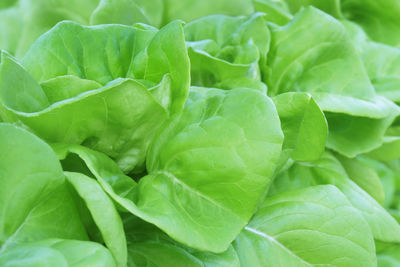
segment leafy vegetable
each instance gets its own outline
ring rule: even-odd
[[[347,18],[356,22],[361,25],[368,35],[374,40],[394,46],[399,48],[400,42],[399,33],[400,25],[398,19],[397,19],[400,14],[400,4],[398,1],[384,0],[379,2],[379,5],[376,1],[370,0],[365,1],[353,0],[342,0],[342,9]]]
[[[226,91],[217,89],[193,88],[187,105],[182,114],[171,121],[155,140],[147,156],[147,170],[149,174],[141,179],[137,184],[128,177],[123,175],[113,161],[101,154],[79,147],[58,146],[60,157],[65,158],[68,150],[82,158],[90,170],[116,202],[130,212],[156,225],[178,240],[192,247],[222,253],[250,218],[260,198],[268,188],[281,148],[282,136],[276,111],[270,99],[255,91],[241,89]],[[255,108],[240,112],[249,101]],[[230,222],[229,228],[224,222],[228,217]]]
[[[35,241],[50,238],[57,238],[87,240],[87,235],[81,222],[74,202],[69,191],[59,163],[56,156],[49,146],[37,137],[27,131],[8,124],[0,123],[0,184],[0,209],[1,213],[0,228],[0,255],[6,250],[20,243]]]
[[[400,80],[400,49],[389,46],[383,44],[371,42],[367,42],[364,46],[363,53],[363,57],[365,66],[368,72],[368,74],[378,94],[382,95],[395,102],[400,102],[400,96],[398,91]]]
[[[375,266],[376,262],[373,239],[368,226],[359,213],[355,211],[344,195],[333,185],[311,187],[300,190],[285,193],[268,198],[262,203],[259,210],[248,225],[235,241],[234,246],[239,253],[242,266],[307,266],[329,264],[336,266]]]
[[[219,254],[215,254],[208,252],[201,252],[183,246],[173,240],[154,226],[146,223],[132,216],[127,216],[124,220],[125,229],[129,243],[128,247],[130,257],[129,262],[140,266],[144,265],[165,266],[187,266],[226,267],[231,267],[240,266],[238,255],[231,245],[225,252]]]
[[[326,114],[330,130],[327,145],[330,148],[351,157],[372,150],[380,145],[385,131],[399,113],[398,107],[384,98],[379,97],[375,94],[374,89],[369,80],[362,63],[349,39],[345,28],[331,17],[313,8],[307,8],[302,11],[286,26],[272,28],[272,42],[267,64],[266,81],[269,87],[269,95],[275,95],[291,91],[304,91],[310,93]],[[360,129],[368,125],[368,131]]]
[[[97,182],[82,174],[78,173],[66,173],[68,180],[74,187],[85,202],[95,221],[103,237],[105,243],[113,255],[118,266],[126,266],[127,258],[127,254],[125,234],[123,228],[122,222],[117,211],[112,202]],[[103,214],[107,214],[109,216],[103,216]]]
[[[110,24],[114,23],[119,24],[132,25],[139,22],[155,26],[161,26],[163,21],[164,3],[166,1],[160,0],[100,0],[98,5],[92,13],[90,17],[90,24],[94,25],[99,24]]]
[[[198,18],[209,15],[216,14],[221,14],[234,16],[243,15],[248,15],[253,12],[253,8],[251,0],[205,0],[201,1],[183,0],[163,0],[164,2],[165,13],[164,14],[164,23],[174,20],[179,19],[186,21],[191,21]]]
[[[53,1],[39,0],[17,0],[13,1],[7,1],[7,5],[0,7],[0,26],[2,33],[0,40],[0,48],[5,49],[18,57],[22,57],[34,41],[42,34],[53,27],[58,22],[64,20],[72,20],[84,24],[88,23],[92,12],[96,7],[99,0],[89,0],[85,1],[73,0],[57,0]]]
[[[0,4],[0,266],[201,267],[396,266],[400,264],[400,70],[400,6],[398,0],[130,0],[2,0]]]
[[[388,267],[397,265],[400,263],[399,252],[400,247],[397,245],[384,245],[380,248],[378,248],[377,256],[378,260],[378,265],[384,267],[388,266]]]
[[[289,169],[278,176],[275,181],[274,190],[269,191],[272,196],[280,192],[307,187],[315,185],[320,185],[331,184],[336,186],[347,198],[355,208],[359,210],[364,218],[368,223],[370,227],[375,239],[387,242],[399,242],[400,238],[400,226],[380,204],[350,179],[338,160],[329,154],[324,154],[322,158],[312,163],[305,164],[299,163],[295,164]]]
[[[385,200],[385,195],[387,199],[387,194],[384,193],[383,186],[380,179],[381,176],[377,173],[371,165],[371,162],[366,162],[361,158],[351,159],[344,157],[340,155],[336,155],[348,175],[354,182],[381,204],[383,204]]]
[[[25,267],[26,266],[61,266],[59,267],[69,266],[73,267],[84,266],[112,267],[116,266],[110,253],[98,243],[86,241],[67,240],[55,239],[48,240],[20,245],[13,248],[0,255],[0,264],[3,266]]]
[[[248,87],[266,91],[265,85],[261,83],[261,75],[259,67],[259,63],[266,61],[267,53],[269,49],[270,35],[262,14],[258,13],[248,17],[232,17],[217,15],[202,18],[187,24],[184,28],[191,64],[191,85],[226,88]]]
[[[189,79],[187,54],[183,38],[181,23],[175,22],[158,31],[150,27],[131,27],[116,25],[93,27],[83,27],[75,23],[65,22],[59,24],[46,34],[37,40],[22,60],[22,66],[6,53],[2,52],[0,67],[0,76],[2,80],[0,87],[1,100],[5,115],[3,119],[7,121],[19,120],[30,128],[39,136],[50,142],[61,142],[88,145],[113,157],[125,171],[143,168],[145,153],[151,140],[159,126],[171,115],[180,111],[186,98]],[[167,43],[168,49],[163,48]]]
[[[281,155],[281,161],[285,162],[287,160],[285,157],[289,156],[293,159],[299,161],[311,161],[319,159],[324,150],[326,143],[328,131],[327,127],[327,123],[322,111],[313,98],[308,93],[294,93],[285,93],[272,98],[277,108],[285,138]]]

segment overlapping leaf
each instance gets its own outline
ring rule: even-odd
[[[318,186],[292,191],[266,198],[253,218],[234,242],[234,246],[240,258],[241,266],[265,267],[270,266],[308,266],[321,265],[344,266],[376,266],[375,248],[372,235],[367,224],[360,214],[355,210],[343,194],[334,186],[329,185],[325,186]]]
[[[0,130],[0,248],[0,255],[8,249],[18,244],[27,242],[38,241],[49,238],[63,238],[87,240],[87,235],[79,216],[78,211],[67,185],[59,162],[56,156],[49,146],[37,137],[23,129],[7,124],[0,123]]]
[[[224,251],[251,217],[260,199],[268,189],[282,146],[282,134],[276,111],[271,100],[259,92],[243,89],[225,91],[217,89],[193,88],[190,99],[182,114],[170,121],[155,140],[147,157],[147,176],[141,178],[138,184],[121,172],[112,160],[101,154],[81,147],[55,146],[61,158],[65,158],[68,152],[75,153],[83,159],[90,170],[110,196],[126,210],[156,225],[175,239],[191,247],[216,252]],[[253,109],[242,112],[248,102],[253,102]]]
[[[263,91],[267,90],[261,82],[261,75],[259,67],[265,64],[267,53],[269,49],[270,34],[261,12],[248,17],[231,17],[220,15],[216,15],[202,18],[187,24],[184,28],[191,64],[191,84],[197,86],[225,88],[229,89],[233,88],[246,87],[258,89]]]
[[[1,53],[0,72],[0,90],[3,121],[20,121],[35,132],[39,136],[50,142],[61,142],[75,144],[83,144],[105,153],[114,158],[125,171],[138,170],[143,169],[147,148],[159,126],[171,115],[181,111],[186,98],[189,84],[189,66],[182,28],[180,22],[174,22],[159,31],[148,26],[131,27],[119,25],[92,27],[86,27],[69,22],[59,24],[49,32],[37,40],[19,64],[5,52]]]
[[[366,72],[363,64],[349,38],[346,30],[338,21],[326,14],[314,8],[310,7],[298,13],[294,19],[286,25],[281,27],[273,26],[271,36],[271,47],[266,67],[265,80],[269,88],[269,95],[275,95],[291,91],[298,91],[310,93],[325,113],[328,121],[329,131],[327,146],[347,156],[353,157],[358,154],[369,151],[381,145],[385,131],[399,114],[399,108],[385,98],[377,96]]]
[[[303,188],[315,185],[328,184],[335,185],[346,197],[353,206],[360,211],[361,214],[367,222],[375,239],[386,242],[399,242],[400,238],[400,226],[392,216],[374,199],[365,191],[361,188],[349,178],[346,172],[339,162],[331,154],[325,154],[321,159],[312,163],[303,164],[299,163],[294,164],[291,168],[279,175],[276,179],[270,193],[272,195],[289,190]]]

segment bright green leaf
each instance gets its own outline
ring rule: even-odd
[[[262,94],[255,91],[243,89],[225,91],[216,89],[193,88],[190,99],[182,114],[174,118],[159,135],[154,142],[147,157],[147,176],[143,177],[137,184],[128,177],[124,176],[115,164],[104,155],[81,147],[55,147],[61,158],[65,158],[68,151],[78,154],[84,161],[106,191],[122,207],[145,220],[156,225],[175,239],[191,247],[214,252],[223,252],[250,218],[258,203],[270,184],[280,152],[283,138],[278,117],[272,101]],[[248,103],[251,103],[252,110],[248,110]],[[246,108],[246,112],[240,112]]]
[[[255,84],[256,89],[266,90],[261,81],[259,63],[265,66],[266,56],[269,49],[270,35],[268,28],[261,13],[257,13],[248,17],[232,17],[220,15],[216,15],[202,18],[187,24],[184,28],[191,64],[191,84],[197,86],[227,88],[250,87]],[[250,81],[248,86],[242,81],[246,79]]]
[[[308,161],[317,160],[322,154],[324,150],[328,133],[327,123],[322,111],[310,95],[306,93],[285,93],[272,98],[277,108],[281,122],[284,135],[285,136],[284,141],[282,155],[290,156],[293,160],[304,161]]]
[[[99,229],[108,248],[113,255],[118,267],[122,267],[127,266],[127,248],[125,235],[121,219],[111,200],[96,181],[80,173],[65,172],[66,177],[67,176],[68,180],[74,187],[80,196],[85,202],[95,222]]]
[[[256,214],[235,241],[234,246],[240,258],[241,266],[265,267],[272,266],[316,266],[320,265],[343,266],[376,266],[376,260],[374,242],[368,225],[359,213],[352,206],[343,194],[335,186],[327,185],[306,188],[299,190],[286,192],[272,197],[267,197]]]
[[[238,267],[241,266],[236,252],[231,245],[225,252],[217,254],[213,253],[194,250],[181,245],[170,238],[164,233],[152,225],[145,222],[133,216],[127,216],[124,220],[125,230],[127,234],[129,243],[129,262],[135,266],[191,266],[214,267]]]
[[[4,121],[19,120],[48,142],[60,142],[74,144],[83,144],[107,154],[115,159],[125,172],[143,170],[146,151],[160,125],[171,115],[182,110],[188,92],[189,80],[189,65],[181,23],[175,21],[159,31],[151,27],[112,25],[93,27],[86,27],[70,22],[62,22],[35,42],[22,61],[22,66],[3,51],[0,66],[0,101],[3,105],[0,112]]]
[[[383,186],[377,172],[371,167],[367,164],[357,158],[350,159],[340,155],[336,156],[344,168],[349,178],[355,182],[361,188],[369,194],[378,202],[381,204],[383,204],[385,200],[385,195],[384,191]]]
[[[400,46],[400,23],[399,19],[400,13],[400,2],[395,0],[382,0],[378,1],[374,0],[341,0],[343,16],[361,25],[366,32],[373,40],[398,47]]]
[[[325,113],[328,121],[329,131],[327,146],[349,157],[369,151],[381,145],[385,131],[399,113],[398,107],[384,98],[377,96],[361,61],[343,25],[332,17],[314,8],[310,7],[299,12],[291,22],[281,27],[273,26],[271,30],[271,47],[264,76],[268,86],[270,95],[276,95],[291,91],[298,91],[310,93]]]
[[[99,267],[116,267],[115,263],[109,251],[98,243],[83,241],[71,240],[51,239],[38,242],[30,243],[17,246],[0,254],[0,265],[6,267],[80,267],[90,267],[94,266]]]
[[[195,19],[205,16],[216,14],[231,15],[229,16],[248,15],[253,12],[253,6],[251,0],[203,0],[199,1],[187,0],[163,0],[164,4],[164,19],[163,23],[165,24],[177,19],[180,19],[186,22],[189,22]]]
[[[1,123],[0,128],[0,226],[0,254],[8,248],[20,243],[42,240],[48,238],[68,238],[85,240],[87,237],[71,194],[68,190],[62,171],[61,166],[56,156],[49,146],[37,137],[23,129],[17,127],[13,125]]]
[[[387,242],[400,242],[400,226],[392,216],[374,199],[365,191],[350,179],[342,166],[336,158],[330,154],[326,153],[322,158],[317,161],[310,163],[296,163],[289,169],[281,174],[276,178],[270,194],[273,195],[278,193],[296,189],[303,188],[315,185],[328,184],[335,185],[347,198],[352,205],[357,209],[367,222],[376,240]]]

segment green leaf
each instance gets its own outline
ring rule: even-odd
[[[379,177],[384,190],[385,200],[383,204],[385,208],[389,209],[390,208],[395,208],[395,202],[397,193],[399,189],[398,185],[400,181],[400,176],[397,170],[388,164],[363,156],[359,158],[363,163],[373,169],[377,173]]]
[[[341,5],[340,6],[341,0],[327,0],[323,1],[315,0],[285,0],[289,8],[292,13],[296,13],[300,11],[301,9],[305,7],[312,6],[333,16],[337,18],[342,18]]]
[[[150,26],[137,25],[133,27],[118,25],[105,25],[94,27],[86,27],[70,22],[61,22],[49,32],[45,34],[34,43],[29,51],[22,60],[22,64],[26,69],[39,83],[60,76],[73,75],[83,79],[92,80],[104,85],[118,78],[131,78],[139,81],[149,88],[155,86],[161,82],[165,75],[169,75],[171,79],[171,102],[170,113],[181,111],[186,98],[189,81],[188,59],[184,41],[184,37],[181,22],[176,21],[158,31]],[[37,57],[41,58],[38,65]]]
[[[100,3],[90,16],[90,24],[94,25],[99,24],[117,24],[132,25],[139,22],[151,25],[157,27],[161,26],[164,8],[163,7],[163,0],[100,0]]]
[[[64,76],[60,76],[44,81],[40,85],[49,103],[53,104],[64,100],[68,100],[69,98],[73,98],[84,92],[94,90],[102,87],[102,85],[95,81],[83,79],[72,75],[66,75]],[[36,89],[35,92],[40,92],[40,89]]]
[[[322,11],[331,15],[338,18],[342,18],[341,5],[341,0],[326,0],[322,1],[318,0],[284,0],[287,4],[289,8],[292,13],[296,13],[302,9],[303,7],[312,6],[321,10]]]
[[[384,133],[394,119],[399,113],[398,107],[386,99],[377,96],[361,61],[343,25],[330,16],[314,8],[310,7],[299,12],[291,22],[281,27],[271,25],[271,47],[264,75],[271,96],[291,91],[309,92],[325,113],[329,126],[328,147],[349,157],[353,157],[358,154],[367,152],[381,145]]]
[[[108,194],[122,207],[145,220],[156,225],[175,239],[191,247],[214,252],[223,252],[250,218],[258,203],[270,184],[281,149],[283,138],[278,117],[272,101],[262,94],[252,90],[240,89],[227,91],[223,90],[202,88],[192,88],[190,99],[181,115],[177,116],[161,131],[151,147],[147,159],[147,170],[149,174],[141,179],[138,184],[122,174],[112,161],[103,155],[81,147],[62,147],[55,148],[61,158],[65,158],[68,151],[78,154],[82,158]]]
[[[204,0],[200,1],[186,0],[164,0],[164,15],[163,24],[169,23],[171,21],[178,19],[188,22],[201,17],[216,14],[220,14],[232,16],[246,15],[250,15],[253,11],[253,6],[251,0]]]
[[[266,80],[270,88],[270,93],[274,95],[294,90],[320,94],[323,93],[360,98],[367,98],[374,97],[374,90],[363,67],[361,59],[356,54],[345,29],[340,22],[328,15],[312,7],[308,7],[297,14],[291,22],[284,26],[278,27],[271,27],[271,47],[268,59],[268,65],[270,73]]]
[[[370,41],[368,37],[364,31],[359,25],[354,22],[347,20],[341,20],[342,25],[344,26],[350,38],[353,45],[356,49],[359,54],[362,55],[362,52],[366,43]]]
[[[125,235],[121,219],[111,200],[96,181],[80,173],[65,172],[66,177],[67,176],[68,180],[74,187],[80,196],[85,202],[96,224],[97,225],[108,248],[113,255],[116,263],[119,267],[127,266],[127,248]]]
[[[400,49],[379,43],[368,42],[363,46],[362,57],[368,74],[375,88],[377,93],[388,98],[389,99],[396,102],[400,102]]]
[[[260,83],[255,87],[264,89],[260,81],[261,79],[259,67],[259,62],[265,63],[267,53],[269,49],[270,35],[268,28],[261,13],[256,13],[251,16],[245,17],[232,17],[221,15],[217,15],[201,18],[185,25],[184,29],[191,63],[191,84],[197,86],[227,88],[237,88],[239,83],[241,87],[247,87],[243,80],[246,79],[250,81],[248,87],[252,87],[251,81]]]
[[[182,110],[188,92],[189,80],[189,63],[181,23],[174,22],[159,31],[150,27],[131,27],[119,25],[106,25],[95,27],[86,27],[70,22],[63,22],[37,40],[22,61],[22,66],[3,51],[0,65],[0,101],[3,105],[2,120],[9,121],[19,120],[47,142],[60,142],[74,144],[82,144],[103,152],[114,158],[125,172],[133,170],[138,173],[143,169],[147,149],[157,130],[168,117]]]
[[[336,155],[336,157],[340,162],[344,168],[349,178],[355,182],[356,184],[370,195],[378,202],[381,204],[383,204],[385,200],[385,195],[382,183],[378,174],[368,163],[361,161],[357,158],[350,159],[340,155]]]
[[[87,237],[74,202],[68,189],[57,157],[48,145],[32,134],[13,125],[1,123],[0,128],[0,226],[0,254],[8,248],[20,243],[40,240],[48,238],[68,238],[85,240]]]
[[[381,0],[378,2],[374,0],[341,0],[343,13],[345,17],[361,25],[366,32],[373,40],[395,46],[400,47],[400,22],[398,19],[400,15],[400,4],[398,1],[388,0]]]
[[[373,150],[366,155],[370,156],[372,158],[379,160],[385,161],[389,161],[393,160],[400,159],[400,135],[394,136],[390,136],[390,135],[384,137],[382,146],[378,147],[378,148]]]
[[[14,5],[17,1],[18,0],[5,0],[1,2],[0,5],[0,9],[5,9]]]
[[[266,267],[271,266],[316,266],[321,265],[344,266],[376,266],[376,260],[374,243],[372,235],[368,225],[359,213],[352,206],[343,194],[333,185],[311,187],[299,190],[287,192],[266,198],[250,222],[234,242],[234,246],[239,255],[242,266]]]
[[[380,118],[372,118],[367,116],[353,116],[340,113],[324,112],[328,121],[329,131],[327,146],[328,147],[337,151],[348,157],[353,157],[359,154],[371,151],[380,147],[385,143],[385,132],[399,113],[399,108],[393,103],[384,98],[377,98],[378,101],[375,107],[371,108],[370,112],[375,111],[377,116],[381,110],[383,114],[387,114]],[[332,106],[336,103],[340,102],[344,105],[353,105],[351,101],[342,101],[338,100],[338,102],[332,101]]]
[[[176,242],[154,226],[143,221],[131,215],[125,217],[124,222],[125,230],[127,234],[129,243],[129,257],[130,263],[134,266],[191,266],[214,267],[239,267],[240,265],[238,256],[232,246],[222,253],[217,254],[213,253],[194,250],[184,246]]]
[[[282,156],[286,155],[297,161],[308,161],[317,160],[322,154],[324,150],[328,133],[327,123],[322,111],[310,95],[306,93],[294,92],[292,93],[285,93],[272,98],[277,108],[281,122],[284,135],[284,140]]]
[[[241,89],[227,91],[202,88],[192,88],[190,98],[182,114],[174,120],[172,120],[154,142],[147,157],[147,169],[150,175],[145,179],[141,180],[139,186],[148,190],[147,208],[154,209],[149,205],[158,199],[164,203],[168,201],[178,208],[186,223],[180,227],[180,232],[189,235],[194,235],[191,229],[196,227],[196,238],[206,240],[187,244],[197,248],[203,247],[212,236],[211,231],[219,231],[219,240],[214,240],[213,247],[208,249],[214,252],[220,252],[225,245],[250,218],[260,198],[269,186],[282,145],[282,134],[275,108],[271,100],[257,92]],[[196,218],[196,225],[184,229],[192,223],[191,218]],[[194,212],[188,217],[184,216],[184,210]],[[199,221],[208,228],[198,227]],[[205,211],[212,213],[212,217],[206,216]],[[230,221],[229,225],[224,225],[223,221]],[[170,196],[168,192],[177,192]]]
[[[22,58],[30,46],[39,36],[52,28],[57,23],[63,20],[71,20],[83,24],[89,24],[89,19],[91,14],[98,4],[99,0],[89,0],[85,1],[75,0],[56,0],[52,1],[42,0],[36,0],[34,1],[14,1],[13,6],[0,12],[5,12],[0,17],[0,28],[4,30],[0,37],[0,49],[6,49],[18,58]],[[1,25],[5,25],[4,29]],[[5,41],[6,45],[2,45]]]
[[[0,50],[0,102],[11,109],[15,109],[27,113],[41,110],[49,106],[49,101],[39,85],[15,60],[15,59],[6,52]],[[17,81],[19,86],[13,86],[16,82]]]
[[[392,267],[399,266],[400,264],[400,245],[396,244],[389,244],[384,247],[385,248],[380,249],[377,252],[378,266],[381,267]]]
[[[200,267],[205,266],[199,260],[182,249],[179,248],[172,245],[164,244],[156,242],[152,243],[151,242],[147,243],[143,243],[133,244],[129,246],[129,251],[130,261],[133,266],[150,266],[154,267],[171,266],[187,266]]]
[[[41,267],[45,266],[70,267],[83,267],[87,266],[106,267],[116,267],[115,263],[109,251],[98,243],[93,242],[72,240],[51,239],[37,242],[19,245],[0,254],[0,265],[7,267]]]
[[[2,9],[0,7],[0,49],[4,49],[8,51],[13,54],[15,53],[18,45],[23,28],[23,24],[21,19],[22,15],[21,14],[21,10],[13,6],[8,7],[10,8]],[[0,5],[1,5],[5,2],[1,0]]]
[[[329,184],[334,185],[346,196],[349,201],[361,214],[367,222],[375,239],[380,241],[389,242],[400,242],[400,226],[392,216],[374,199],[349,178],[344,169],[335,157],[327,153],[319,160],[311,163],[296,163],[289,169],[285,172],[281,173],[275,180],[270,195],[279,194],[277,193],[296,189],[303,188],[315,185],[321,185]]]
[[[265,13],[265,19],[269,22],[275,23],[275,24],[279,25],[283,25],[289,22],[293,17],[290,13],[289,9],[286,2],[283,0],[278,0],[274,1],[268,0],[253,0],[254,7],[256,11]]]

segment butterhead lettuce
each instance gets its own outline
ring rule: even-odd
[[[61,266],[92,267],[293,267],[299,266],[372,267],[400,266],[400,95],[399,0],[178,0],[51,0],[5,0],[0,2],[0,266],[15,267]]]

